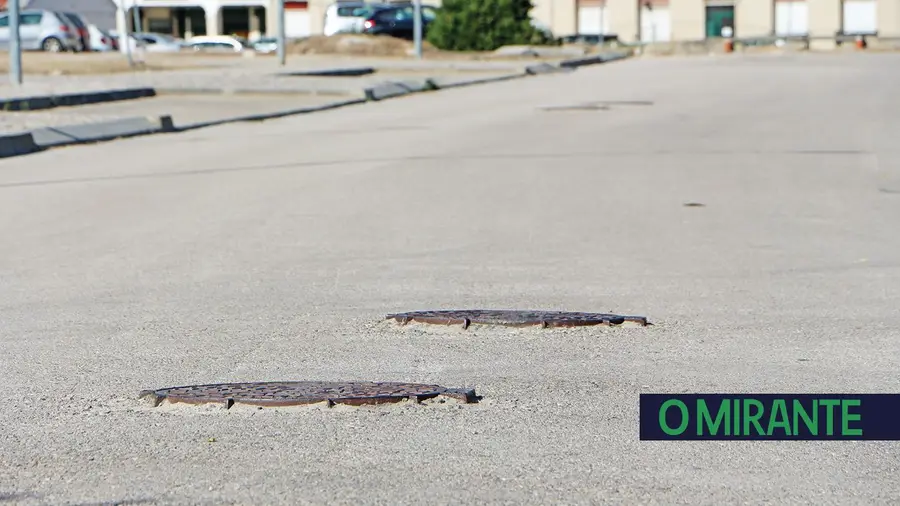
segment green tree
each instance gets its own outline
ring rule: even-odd
[[[435,19],[429,26],[427,37],[428,41],[439,49],[459,51],[490,51],[505,45],[531,45],[546,44],[550,42],[549,37],[531,24],[529,13],[533,7],[531,0],[444,0]]]

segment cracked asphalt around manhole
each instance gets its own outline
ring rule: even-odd
[[[140,501],[150,504],[560,504],[896,503],[900,498],[899,443],[749,442],[674,443],[637,441],[639,392],[895,392],[900,390],[899,236],[900,182],[899,56],[886,54],[636,60],[490,85],[445,91],[283,120],[60,149],[0,162],[0,498],[12,504],[62,504]],[[410,405],[283,410],[159,409],[138,401],[138,391],[162,386],[254,381],[395,381],[473,388],[485,398],[475,405]],[[399,310],[443,307],[522,308],[648,315],[653,327],[540,330],[420,332],[384,324],[384,314]],[[654,107],[615,107],[599,115],[545,115],[541,104],[652,101]]]

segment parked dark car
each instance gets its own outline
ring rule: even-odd
[[[82,51],[90,51],[92,46],[91,45],[88,24],[85,19],[78,14],[70,12],[62,12],[61,14],[66,17],[77,30],[77,36],[80,38]]]
[[[408,40],[412,40],[414,36],[414,7],[409,4],[376,9],[363,21],[362,33],[374,35],[386,35]],[[434,6],[421,5],[423,35],[427,32],[427,28],[435,18],[437,10]]]

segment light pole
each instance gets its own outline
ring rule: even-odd
[[[277,0],[277,54],[280,66],[284,66],[286,62],[285,10],[284,0]]]
[[[15,85],[19,85],[23,82],[21,62],[20,25],[20,11],[19,0],[12,0],[8,6],[9,12],[9,60],[10,58],[9,76],[11,84]]]
[[[132,32],[137,33],[142,31],[141,23],[138,5],[136,0],[132,1],[132,20],[133,28]]]
[[[416,58],[421,59],[422,57],[422,44],[423,26],[422,19],[421,0],[413,0],[414,22],[413,28],[414,32],[414,50]]]
[[[120,0],[116,14],[116,23],[119,46],[119,50],[123,52],[126,56],[129,66],[133,66],[134,62],[131,54],[131,50],[129,38],[127,11],[125,0]]]
[[[137,0],[133,0],[132,4],[133,14],[132,12],[133,24],[133,28],[132,32],[136,34],[142,31],[141,23],[138,4],[137,5]],[[144,45],[143,40],[135,36],[136,46],[136,50],[139,49],[144,50]],[[143,53],[139,51],[135,51],[141,61],[144,61]]]

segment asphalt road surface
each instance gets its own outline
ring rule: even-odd
[[[900,57],[893,55],[733,56],[718,58],[635,60],[556,75],[424,95],[295,118],[55,150],[0,163],[0,500],[13,504],[733,504],[896,504],[900,499],[900,445],[880,442],[639,442],[637,396],[643,392],[900,392],[900,146]],[[271,410],[151,406],[136,400],[142,389],[201,383],[270,380],[351,380],[410,381],[473,388],[485,399],[476,405],[435,404]],[[655,326],[642,328],[495,331],[390,326],[379,320],[390,311],[464,307],[607,311],[648,316]]]

